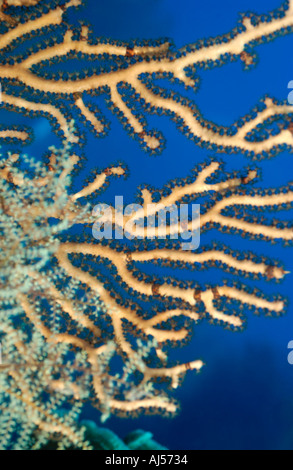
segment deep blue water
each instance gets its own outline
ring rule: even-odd
[[[249,313],[247,327],[243,333],[233,333],[203,322],[195,328],[192,342],[176,354],[182,361],[202,357],[207,364],[201,375],[188,374],[182,387],[175,395],[182,403],[181,412],[174,419],[166,419],[159,416],[148,416],[126,420],[113,417],[105,424],[123,437],[131,430],[142,428],[153,432],[157,440],[171,449],[293,449],[293,366],[288,365],[288,342],[293,339],[292,274],[280,286],[263,287],[268,292],[278,292],[291,298],[286,317],[272,319],[256,317]],[[228,32],[235,26],[240,11],[266,12],[281,5],[279,0],[208,0],[204,2],[195,0],[102,0],[88,0],[87,7],[74,15],[91,21],[96,35],[119,39],[171,37],[178,47],[198,39]],[[260,60],[257,68],[245,73],[239,62],[217,69],[201,73],[202,82],[200,91],[193,97],[204,116],[219,124],[229,125],[250,110],[265,93],[280,99],[287,99],[287,83],[293,79],[293,34],[257,48]],[[86,151],[89,160],[86,171],[95,166],[104,167],[118,159],[126,162],[130,169],[130,176],[127,182],[120,180],[105,193],[104,201],[112,201],[115,194],[123,194],[127,202],[132,202],[138,185],[145,183],[160,187],[174,177],[185,177],[196,164],[205,160],[212,153],[197,147],[178,132],[168,118],[148,117],[149,127],[156,127],[163,131],[167,139],[167,147],[161,156],[151,158],[125,133],[117,119],[106,113],[111,120],[111,131],[105,139],[99,140],[90,137]],[[206,235],[205,242],[215,239],[239,248],[250,249],[283,261],[287,269],[293,271],[293,259],[292,248],[283,248],[279,245],[269,246],[262,242],[250,242],[213,232]],[[263,170],[263,185],[276,187],[292,180],[292,155],[284,153],[275,158],[258,164]],[[50,127],[42,120],[34,120],[35,142],[31,147],[31,152],[36,154],[53,142]],[[248,165],[249,161],[240,155],[221,156],[230,171]],[[99,413],[87,410],[87,416],[98,419]],[[13,115],[10,122],[16,122]],[[211,272],[209,280],[214,280]],[[17,118],[20,123],[26,120]]]

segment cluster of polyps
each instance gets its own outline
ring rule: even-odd
[[[4,87],[1,106],[30,116],[41,115],[49,118],[57,135],[64,136],[74,144],[82,143],[82,138],[78,129],[74,134],[70,131],[71,113],[75,112],[97,136],[105,134],[106,121],[99,110],[89,102],[90,96],[104,95],[109,107],[119,118],[127,131],[153,154],[162,150],[164,140],[160,132],[148,130],[145,115],[149,113],[167,114],[184,134],[197,144],[209,149],[230,154],[241,152],[252,158],[271,156],[292,146],[293,140],[290,123],[292,107],[267,97],[249,114],[227,128],[208,122],[201,116],[194,103],[172,91],[154,86],[154,79],[161,78],[180,82],[190,88],[197,84],[197,69],[219,66],[231,61],[242,60],[248,68],[254,61],[254,49],[257,44],[291,32],[293,25],[293,2],[285,2],[281,8],[266,16],[245,15],[231,33],[214,39],[208,39],[175,51],[169,41],[126,44],[117,41],[95,40],[85,23],[73,30],[64,20],[68,7],[81,5],[81,0],[43,2],[19,0],[7,0],[0,3],[2,24],[0,39],[1,60],[0,77]],[[241,328],[244,322],[243,309],[251,308],[266,315],[282,314],[287,302],[279,296],[271,298],[236,281],[227,280],[218,285],[201,285],[191,281],[183,281],[170,277],[148,276],[138,267],[145,263],[174,268],[203,269],[213,265],[236,275],[273,281],[282,279],[287,272],[277,262],[220,246],[189,252],[183,251],[170,236],[162,241],[156,232],[151,242],[147,239],[143,225],[137,241],[130,246],[112,241],[62,237],[54,256],[55,266],[80,286],[84,286],[91,300],[96,296],[106,307],[110,321],[99,328],[99,319],[69,295],[62,294],[63,287],[60,281],[48,288],[46,294],[65,316],[71,332],[51,332],[46,315],[38,316],[34,308],[34,296],[19,298],[20,305],[28,319],[47,341],[64,342],[86,354],[98,405],[107,401],[107,409],[123,412],[134,412],[141,409],[176,412],[176,404],[150,385],[159,380],[169,380],[175,389],[187,369],[201,370],[201,360],[169,367],[167,363],[167,350],[171,343],[183,343],[190,335],[189,323],[205,318],[231,328]],[[188,198],[190,202],[203,195],[210,195],[209,203],[202,206],[201,223],[202,232],[214,228],[221,231],[257,239],[292,241],[292,224],[283,222],[263,223],[258,215],[251,216],[251,207],[256,212],[270,208],[291,207],[293,195],[291,187],[266,191],[252,189],[258,175],[254,168],[241,175],[226,175],[219,181],[220,163],[212,160],[197,168],[193,177],[180,182],[170,182],[158,197],[149,187],[141,192],[140,202],[142,209],[141,218],[147,218],[147,205],[158,201],[164,208]],[[125,361],[136,365],[140,383],[121,401],[105,380],[106,368],[101,375],[95,372],[105,351],[104,340],[111,338]],[[91,183],[70,198],[68,205],[60,213],[50,214],[53,218],[87,224],[95,222],[91,216],[81,218],[79,201],[103,189],[111,177],[124,175],[125,169],[122,165],[99,171]],[[74,74],[60,72],[53,76],[45,69],[48,65],[72,58],[101,61],[103,65],[94,70],[82,70]],[[154,340],[152,358],[138,361],[131,336]],[[30,135],[26,128],[0,128],[0,138],[26,141]],[[15,47],[36,36],[44,37],[38,44],[17,55]],[[7,183],[16,186],[20,184],[4,165],[0,175]],[[282,119],[278,133],[262,132],[280,115]],[[40,273],[30,273],[35,286],[40,282]],[[54,171],[54,162],[50,161],[49,172]],[[80,334],[79,328],[86,329],[87,335]],[[104,267],[109,271],[110,277],[104,276]],[[170,223],[167,235],[171,235],[173,228]],[[80,392],[72,388],[72,394],[78,396]],[[2,201],[4,212],[9,210]],[[62,384],[53,383],[62,390]],[[188,223],[186,229],[192,230]]]
[[[126,43],[108,40],[95,40],[87,24],[81,23],[79,28],[71,29],[65,18],[68,8],[82,5],[80,0],[59,2],[52,0],[45,5],[42,1],[11,1],[2,2],[2,17],[4,25],[0,40],[0,49],[2,53],[0,77],[5,89],[2,98],[2,106],[31,115],[43,115],[50,119],[57,134],[68,136],[68,122],[72,109],[97,136],[106,134],[107,122],[99,109],[88,100],[90,96],[103,95],[111,110],[116,114],[127,131],[150,153],[157,153],[163,150],[164,139],[160,132],[147,129],[146,113],[166,114],[175,122],[180,130],[197,144],[212,150],[229,153],[241,152],[255,158],[273,156],[287,148],[292,148],[292,135],[290,131],[291,107],[267,97],[257,104],[253,110],[229,127],[219,126],[204,119],[194,103],[170,89],[161,88],[154,83],[157,78],[163,78],[171,83],[177,81],[196,90],[198,78],[197,71],[224,65],[229,62],[239,60],[250,66],[254,63],[255,47],[282,35],[291,33],[293,24],[293,9],[292,2],[287,1],[278,9],[266,15],[243,15],[235,28],[228,34],[195,43],[176,51],[169,40]],[[63,72],[51,74],[50,65],[72,59],[98,62],[98,67],[73,73]],[[268,132],[264,140],[258,133],[260,126],[269,129],[269,121],[277,119],[281,116],[285,117],[277,134]],[[15,52],[16,46],[37,35],[44,38],[38,44],[19,54]],[[24,137],[15,131],[15,137],[24,142]],[[81,136],[77,135],[75,140],[81,142]],[[5,23],[5,16],[12,20]],[[67,109],[64,100],[70,105]]]

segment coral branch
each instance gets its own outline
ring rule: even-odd
[[[106,123],[105,118],[92,111],[84,102],[84,95],[104,94],[111,110],[116,114],[128,132],[139,140],[144,149],[151,153],[158,153],[163,149],[164,139],[159,132],[147,129],[146,121],[140,110],[170,116],[180,130],[198,145],[220,152],[236,153],[240,152],[253,158],[273,156],[285,149],[292,149],[293,138],[290,129],[292,110],[286,103],[280,103],[268,97],[261,100],[251,112],[229,127],[213,124],[203,118],[193,102],[169,89],[156,86],[154,80],[163,78],[171,83],[178,80],[187,87],[197,87],[199,70],[216,67],[238,60],[242,60],[247,68],[254,66],[256,46],[293,31],[293,9],[291,1],[286,1],[281,7],[266,15],[259,16],[251,14],[243,15],[236,27],[230,33],[188,45],[176,51],[169,41],[136,43],[131,44],[93,39],[90,28],[82,23],[78,29],[71,29],[64,19],[67,9],[73,6],[80,6],[81,0],[72,2],[68,1],[49,10],[43,8],[43,2],[3,2],[1,14],[10,18],[10,25],[0,38],[0,45],[3,55],[0,71],[0,77],[5,86],[6,101],[16,110],[43,111],[54,117],[53,125],[56,130],[68,136],[61,107],[58,100],[61,96],[70,103],[74,100],[79,113],[97,136],[104,135]],[[49,65],[72,59],[95,61],[99,64],[98,68],[74,73],[60,72],[52,76]],[[37,34],[41,36],[57,28],[59,38],[43,40],[40,44],[18,56],[13,53],[17,44],[26,41]],[[27,9],[26,19],[16,26],[18,10],[14,7],[20,4]],[[278,118],[282,120],[278,133],[270,134],[269,124]],[[15,93],[15,83],[23,87],[22,100]]]

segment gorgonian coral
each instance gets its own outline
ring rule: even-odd
[[[114,224],[118,239],[94,238],[91,230],[97,215],[90,203],[102,202],[101,194],[115,178],[128,176],[126,164],[119,163],[103,167],[101,155],[99,166],[77,193],[72,186],[72,175],[82,163],[78,153],[85,140],[79,125],[80,121],[97,137],[105,136],[109,123],[94,101],[97,96],[102,97],[130,135],[150,154],[159,154],[165,146],[161,132],[147,128],[147,113],[169,116],[183,133],[197,145],[219,153],[235,154],[239,152],[252,159],[272,157],[284,150],[292,150],[292,107],[265,96],[251,112],[228,127],[217,125],[203,118],[194,102],[173,90],[174,82],[198,91],[198,71],[221,66],[239,59],[248,70],[256,62],[256,46],[293,31],[293,1],[287,1],[278,9],[266,15],[245,14],[229,34],[196,42],[177,51],[170,40],[122,42],[95,38],[85,22],[74,28],[69,25],[68,8],[82,6],[81,0],[44,1],[5,0],[0,3],[0,76],[3,86],[2,107],[31,117],[42,116],[49,119],[57,136],[66,142],[62,152],[52,148],[44,161],[35,162],[16,153],[3,158],[0,172],[1,236],[1,331],[3,358],[1,366],[3,425],[12,439],[17,426],[20,431],[20,439],[40,433],[34,445],[50,440],[50,434],[63,436],[62,446],[83,445],[81,431],[74,427],[82,402],[89,401],[101,410],[104,420],[113,412],[123,415],[144,411],[174,414],[179,407],[166,391],[165,384],[175,389],[188,370],[200,370],[204,364],[200,359],[181,364],[169,360],[170,346],[182,345],[191,338],[192,325],[204,319],[234,330],[243,328],[248,310],[268,316],[283,314],[287,300],[278,295],[269,296],[246,283],[245,279],[278,282],[287,274],[285,267],[275,260],[241,249],[235,250],[221,243],[205,244],[204,234],[212,229],[231,235],[271,243],[279,241],[290,244],[293,238],[292,221],[277,220],[262,214],[292,209],[293,195],[292,185],[264,190],[259,185],[260,170],[253,164],[241,171],[228,173],[219,158],[211,158],[197,165],[188,177],[170,181],[161,189],[142,185],[134,202],[140,206],[135,215],[125,212],[122,217],[111,204],[98,220],[111,230]],[[164,231],[155,224],[161,213],[201,201],[200,219],[192,220],[188,214],[180,228],[181,236],[202,229],[202,246],[185,251],[175,236],[180,221],[166,218]],[[4,126],[0,130],[0,139],[5,143],[29,143],[34,136],[27,126]],[[214,283],[203,283],[190,272],[203,270],[214,266],[231,276]],[[23,430],[17,425],[24,407],[32,407],[32,420],[22,421]],[[81,62],[78,72],[63,71],[61,65],[74,60]],[[191,277],[185,281],[175,274],[178,269],[187,269]],[[123,363],[122,370],[113,366],[118,355]],[[84,62],[92,62],[93,67],[85,68]],[[17,410],[16,418],[11,415],[11,408]],[[3,446],[10,446],[8,437]],[[119,235],[127,233],[127,240]],[[152,267],[150,275],[145,267]]]

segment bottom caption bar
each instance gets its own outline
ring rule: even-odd
[[[192,451],[169,451],[165,452],[153,451],[120,451],[110,452],[106,451],[95,453],[95,461],[97,456],[99,462],[103,463],[105,465],[112,465],[125,466],[139,469],[148,466],[158,467],[161,466],[183,466],[185,467],[190,466],[195,463],[194,452]]]

